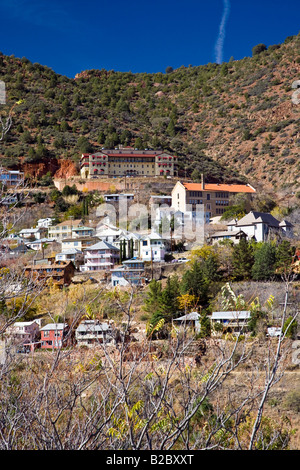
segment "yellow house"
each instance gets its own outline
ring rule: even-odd
[[[48,238],[54,239],[57,240],[61,240],[64,238],[68,237],[72,237],[72,234],[74,229],[80,227],[78,226],[83,226],[83,221],[80,219],[76,219],[74,220],[67,220],[52,226],[49,226],[48,231]]]

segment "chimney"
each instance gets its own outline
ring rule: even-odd
[[[205,183],[204,176],[205,175],[201,174],[201,186],[203,191],[205,188]]]

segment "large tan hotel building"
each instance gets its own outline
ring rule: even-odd
[[[102,176],[112,177],[116,176],[144,176],[148,177],[159,176],[174,176],[176,173],[176,164],[177,160],[176,156],[171,155],[161,150],[138,150],[130,148],[119,148],[117,149],[102,149],[101,151],[91,154],[83,154],[81,158],[81,164],[80,173],[82,178],[90,178]]]
[[[230,196],[237,194],[244,194],[251,200],[252,197],[256,192],[255,188],[248,184],[234,184],[212,183],[205,183],[203,175],[201,183],[189,183],[177,181],[172,191],[172,207],[176,210],[183,212],[192,211],[196,211],[197,205],[204,205],[204,210],[210,217],[221,216],[230,204]]]

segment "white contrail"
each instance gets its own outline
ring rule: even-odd
[[[223,46],[226,33],[226,24],[228,17],[230,9],[230,1],[228,0],[223,0],[224,2],[224,6],[223,13],[221,21],[219,28],[219,33],[218,38],[215,45],[216,58],[216,62],[219,64],[222,63],[223,50]]]

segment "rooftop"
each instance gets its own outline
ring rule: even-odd
[[[67,226],[74,226],[78,225],[78,226],[82,224],[82,220],[80,219],[78,219],[73,220],[67,220],[57,224],[54,226],[50,227],[52,230],[54,227]]]
[[[34,264],[28,265],[27,264],[26,269],[40,270],[47,269],[65,268],[70,265],[74,266],[72,261],[58,261],[54,263],[48,260],[34,260]],[[37,262],[40,261],[40,263]]]
[[[197,312],[192,312],[190,313],[185,315],[178,318],[173,319],[173,321],[196,321],[200,319],[200,314]]]
[[[231,231],[226,230],[228,231],[221,231],[215,232],[210,235],[210,238],[223,237],[227,236],[229,237],[233,237],[239,234],[243,234],[245,233],[241,230],[237,230]]]
[[[78,332],[82,331],[85,332],[93,332],[100,331],[100,332],[104,331],[108,331],[112,328],[111,327],[108,323],[101,323],[95,322],[92,320],[90,321],[85,321],[78,326],[77,329]]]
[[[133,259],[126,260],[121,263],[126,264],[137,263],[144,264],[144,261],[140,259],[132,258]]]
[[[111,244],[104,241],[101,241],[93,245],[88,247],[87,250],[87,251],[92,250],[115,250],[119,251],[119,249],[115,246]]]
[[[41,331],[56,330],[62,330],[66,328],[67,328],[68,325],[65,323],[51,323],[44,326],[44,327],[40,329]]]
[[[22,327],[31,325],[35,323],[37,326],[37,322],[34,320],[30,321],[18,322],[15,322],[13,325],[13,326]]]
[[[212,312],[212,314],[211,318],[214,320],[220,319],[235,320],[242,320],[249,319],[251,314],[250,311],[215,311],[217,312]]]
[[[248,225],[251,225],[259,223],[264,223],[270,226],[270,227],[274,227],[278,228],[280,224],[278,220],[269,213],[265,213],[254,211],[250,211],[249,213],[236,222],[232,223],[232,222],[228,225],[235,225],[236,227]]]
[[[30,233],[36,233],[41,231],[41,227],[36,227],[38,228],[28,228],[22,229],[19,233],[19,234],[23,233],[21,234]]]
[[[102,148],[100,152],[96,152],[93,154],[82,154],[82,158],[84,158],[95,155],[96,156],[100,155],[113,156],[117,156],[146,157],[152,157],[160,155],[166,155],[171,157],[176,158],[176,157],[160,149],[161,150],[151,150],[147,149],[143,150],[131,148],[124,148],[108,149]]]
[[[76,254],[74,255],[78,254],[82,254],[82,251],[75,248],[71,248],[69,249],[56,254],[56,256],[63,255],[68,255],[72,254],[70,255]]]
[[[50,238],[51,239],[47,238],[40,238],[42,239],[38,239],[31,242],[28,242],[28,245],[38,244],[45,243],[53,243],[54,241],[54,240]]]
[[[111,194],[112,193],[108,194],[104,194],[104,197],[114,197],[118,196],[116,197],[134,196],[134,193],[115,193]]]
[[[74,230],[75,232],[75,230],[78,231],[84,231],[89,230],[87,231],[92,231],[94,230],[93,227],[83,226],[77,226],[79,227],[75,227]]]
[[[189,191],[221,191],[235,193],[255,193],[256,191],[253,187],[247,184],[246,185],[240,184],[234,184],[212,183],[205,183],[204,188],[203,190],[202,185],[202,183],[183,183],[183,186]]]
[[[77,237],[67,237],[62,239],[62,243],[74,242],[78,242],[83,241],[81,242],[94,241],[98,240],[100,239],[96,236],[81,236]]]

